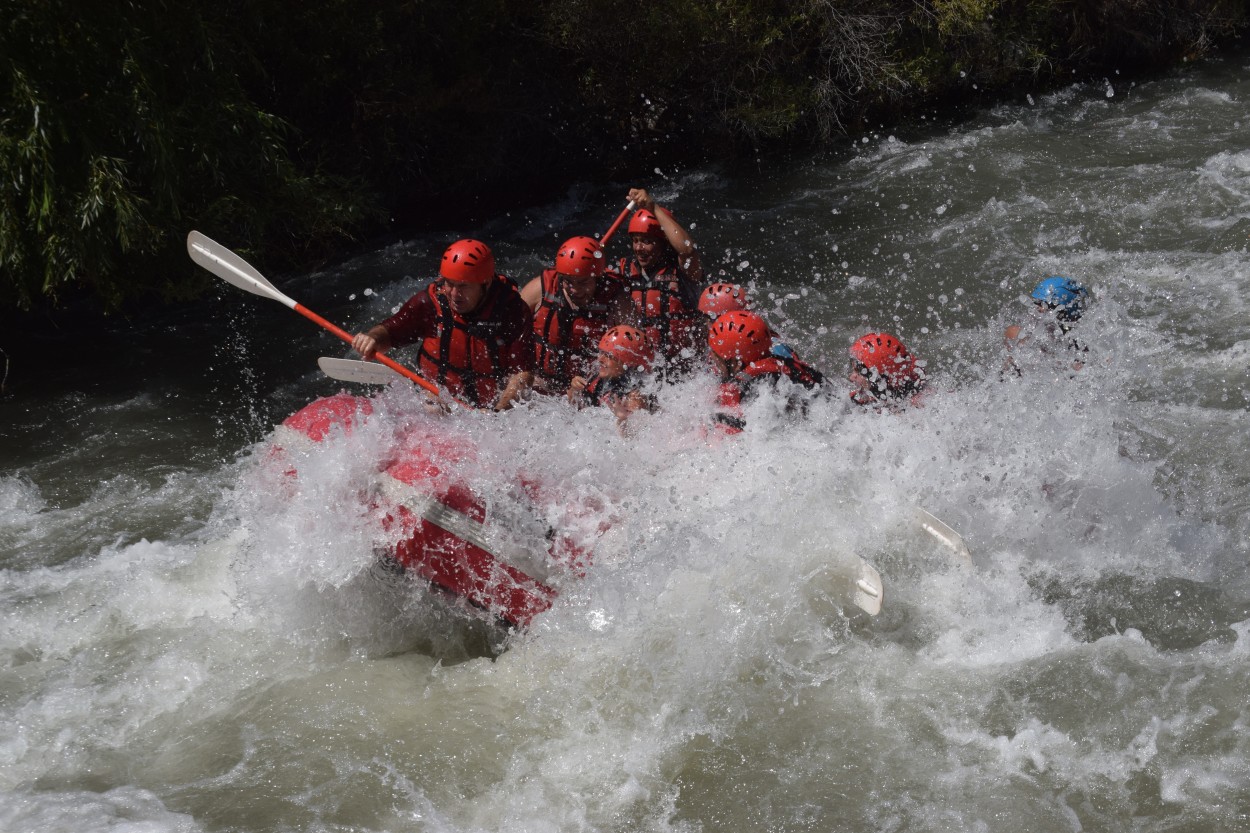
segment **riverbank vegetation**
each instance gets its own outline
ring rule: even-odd
[[[0,312],[84,302],[110,313],[135,298],[191,298],[211,280],[185,258],[185,232],[195,227],[270,265],[302,267],[334,256],[354,239],[418,225],[449,225],[521,201],[531,205],[579,180],[631,176],[779,146],[821,146],[917,114],[1112,74],[1130,78],[1241,45],[1250,11],[1233,0],[648,0],[383,0],[366,4],[345,0],[210,2],[203,0],[0,0]]]

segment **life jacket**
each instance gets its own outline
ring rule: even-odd
[[[588,382],[582,392],[585,402],[593,406],[604,405],[611,406],[616,402],[622,400],[632,392],[644,387],[644,378],[636,372],[628,371],[619,376],[611,378],[596,376]],[[654,410],[655,406],[654,396],[644,394],[644,409]]]
[[[787,350],[785,355],[775,352],[746,366],[741,373],[749,380],[748,384],[753,386],[760,380],[768,378],[775,379],[784,376],[796,385],[800,385],[810,390],[818,388],[824,381],[823,375],[813,367],[799,359]]]
[[[1066,339],[1065,346],[1067,350],[1078,353],[1088,353],[1090,348],[1071,334],[1075,326],[1071,323],[1060,321],[1058,323],[1058,334],[1051,333],[1057,339]]]
[[[536,373],[547,382],[546,387],[554,391],[565,391],[574,376],[590,377],[598,349],[598,343],[609,327],[609,316],[623,290],[622,284],[607,274],[597,279],[595,292],[589,303],[575,309],[565,296],[559,274],[553,269],[547,269],[541,274],[542,297],[534,316]]]
[[[746,422],[742,414],[742,387],[734,382],[724,382],[719,386],[716,401],[718,408],[712,415],[713,426],[724,434],[736,434],[745,429]]]
[[[783,377],[808,390],[816,390],[824,384],[824,375],[792,354],[780,355],[774,353],[746,365],[731,381],[722,383],[718,391],[717,402],[718,409],[714,415],[714,421],[730,433],[737,433],[745,427],[742,405],[744,399],[754,395],[763,384],[774,384]],[[788,409],[805,412],[805,404],[792,399],[787,405]]]
[[[860,406],[878,406],[878,410],[900,411],[907,405],[919,406],[928,381],[924,377],[907,380],[902,387],[887,387],[883,390],[872,387],[862,387],[851,391],[849,395],[853,403]]]
[[[1074,324],[1070,322],[1050,320],[1043,323],[1031,322],[1021,325],[1012,343],[1007,344],[1007,354],[1000,375],[1000,380],[1007,378],[1008,373],[1021,377],[1025,373],[1017,362],[1012,351],[1025,345],[1035,346],[1036,352],[1046,356],[1053,356],[1057,363],[1067,365],[1069,357],[1064,355],[1063,351],[1077,355],[1071,358],[1071,366],[1073,370],[1080,370],[1086,360],[1084,354],[1089,353],[1089,347],[1073,335]],[[1022,361],[1026,361],[1022,352]]]
[[[494,402],[506,381],[496,359],[502,349],[511,342],[507,303],[508,294],[514,294],[522,306],[515,283],[504,275],[497,275],[482,303],[467,320],[444,305],[435,285],[431,284],[426,290],[434,306],[437,323],[434,332],[422,340],[418,360],[421,373],[474,407],[486,407]]]
[[[691,366],[693,357],[702,352],[704,318],[698,307],[699,288],[677,267],[665,266],[648,278],[636,260],[621,258],[619,270],[640,320],[639,326],[647,335],[658,355],[663,356],[667,365],[683,370]]]

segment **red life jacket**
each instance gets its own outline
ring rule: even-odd
[[[735,434],[740,432],[745,428],[746,422],[742,415],[742,388],[734,382],[724,382],[719,386],[716,403],[719,408],[713,414],[713,425],[726,434]]]
[[[567,389],[574,376],[591,377],[599,341],[609,327],[611,313],[624,289],[621,283],[608,274],[597,279],[595,292],[588,304],[574,309],[565,295],[558,273],[549,268],[541,274],[542,298],[534,316],[536,363],[535,372],[546,380],[549,390],[562,392]]]
[[[689,365],[693,357],[702,352],[703,314],[697,309],[700,290],[679,268],[666,266],[649,278],[643,272],[636,260],[622,258],[619,269],[640,320],[639,326],[647,335],[658,355],[663,356],[667,362],[681,367]]]
[[[742,406],[743,399],[755,392],[762,383],[775,382],[783,377],[809,390],[815,390],[823,384],[825,378],[819,371],[792,355],[787,357],[770,355],[749,364],[732,380],[721,384],[718,393],[717,404],[720,409],[714,415],[714,420],[731,433],[737,433],[745,427]],[[805,411],[805,403],[799,406]],[[792,408],[797,403],[790,402]]]
[[[504,371],[498,367],[497,358],[502,350],[515,339],[513,305],[508,304],[509,296],[515,296],[517,303],[524,308],[514,281],[502,275],[496,275],[495,282],[490,286],[481,306],[475,310],[471,319],[465,319],[442,304],[434,283],[426,288],[435,310],[437,324],[433,333],[422,340],[419,355],[419,368],[421,373],[474,407],[486,407],[495,401],[506,380]]]
[[[875,385],[870,383],[865,387],[861,387],[850,392],[850,398],[855,405],[864,406],[874,405],[890,410],[899,410],[907,404],[919,405],[921,397],[927,386],[927,380],[921,370],[915,374],[905,378],[901,381],[892,385],[885,379],[878,377]]]
[[[642,389],[646,383],[644,377],[637,373],[628,371],[622,375],[608,379],[601,376],[596,376],[588,382],[582,392],[584,401],[591,406],[606,405],[610,407],[619,401],[623,400],[633,392]],[[644,407],[649,410],[655,410],[655,400],[652,395],[643,394]]]
[[[822,373],[793,355],[784,358],[775,354],[772,354],[745,366],[741,374],[747,378],[747,385],[753,387],[760,380],[769,377],[774,379],[784,376],[796,385],[800,385],[808,389],[815,389],[825,381]]]

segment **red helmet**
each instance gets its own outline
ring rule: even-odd
[[[739,285],[726,283],[714,283],[705,288],[698,302],[698,309],[708,316],[714,319],[727,312],[749,310],[751,305],[743,288]]]
[[[638,367],[644,370],[649,369],[654,356],[653,350],[644,333],[638,329],[627,325],[618,325],[608,330],[600,340],[598,346],[599,350],[612,356],[626,365]]]
[[[711,350],[722,359],[739,358],[745,365],[766,357],[771,349],[772,338],[769,328],[762,318],[751,312],[739,310],[725,313],[716,319],[709,328],[708,343]]]
[[[579,236],[568,239],[560,248],[555,259],[555,270],[558,274],[575,277],[600,276],[604,269],[604,259],[597,241],[589,237]]]
[[[856,340],[850,348],[850,355],[859,364],[869,371],[869,377],[876,375],[883,379],[890,390],[900,390],[923,379],[923,373],[917,366],[915,358],[899,340],[887,333],[869,333]]]
[[[470,239],[463,239],[452,244],[444,253],[439,271],[443,278],[457,283],[486,284],[493,280],[495,275],[495,262],[491,250],[482,242]]]
[[[641,234],[651,236],[664,236],[662,228],[657,218],[652,212],[642,209],[634,213],[628,226],[628,234]]]

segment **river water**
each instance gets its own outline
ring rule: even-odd
[[[1031,831],[1250,831],[1250,575],[1247,570],[1250,175],[1250,65],[1241,57],[1136,85],[1116,78],[986,110],[963,122],[869,136],[825,157],[762,161],[744,170],[657,171],[648,186],[692,229],[711,270],[747,284],[771,322],[809,361],[841,379],[850,341],[872,328],[894,331],[926,361],[934,390],[922,407],[898,415],[853,408],[842,393],[793,424],[763,403],[735,441],[707,443],[696,430],[710,393],[701,381],[665,392],[662,411],[622,438],[606,416],[544,403],[502,416],[453,416],[481,447],[471,478],[491,488],[524,471],[595,507],[590,523],[609,522],[586,577],[559,581],[560,599],[526,631],[511,635],[375,568],[375,532],[362,500],[388,440],[406,421],[427,420],[410,388],[391,386],[364,430],[331,438],[299,460],[298,489],[277,488],[269,449],[275,424],[305,403],[343,388],[316,372],[317,355],[345,355],[342,344],[280,306],[225,285],[197,314],[126,323],[38,368],[13,367],[0,442],[0,640],[0,829],[7,831]],[[505,272],[532,276],[567,235],[604,230],[621,206],[626,184],[573,190],[559,203],[520,209],[475,228],[406,240],[316,275],[268,275],[289,295],[352,330],[381,318],[423,283],[452,235],[489,240]],[[1095,297],[1076,332],[1089,351],[1079,372],[1064,351],[1021,350],[1021,375],[1003,374],[1003,327],[1030,318],[1029,289],[1052,273],[1076,277]],[[854,553],[877,565],[886,587],[882,613],[871,619],[845,606],[843,567]],[[975,562],[967,570],[917,527],[919,505],[962,533]]]

